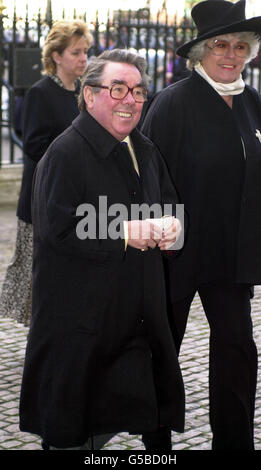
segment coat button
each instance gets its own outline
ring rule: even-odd
[[[139,316],[138,318],[138,322],[141,324],[143,324],[144,320],[143,317]]]
[[[131,196],[134,198],[136,195],[137,194],[135,190],[134,189],[131,193]]]

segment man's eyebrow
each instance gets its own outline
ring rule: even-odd
[[[112,81],[111,79],[111,84],[127,84],[127,82],[123,80],[113,79]]]
[[[111,79],[111,83],[112,85],[115,84],[124,84],[128,86],[126,81],[124,80],[113,79],[112,81]],[[142,87],[145,85],[141,82],[140,82],[136,84],[135,83],[135,87],[139,86]]]

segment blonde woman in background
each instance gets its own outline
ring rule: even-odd
[[[0,299],[0,315],[13,318],[26,325],[30,323],[31,309],[32,246],[31,192],[34,171],[38,162],[54,139],[68,127],[79,112],[77,102],[80,86],[79,79],[85,71],[87,63],[87,53],[91,44],[92,38],[85,23],[78,21],[61,21],[54,24],[47,37],[42,52],[42,59],[45,76],[31,87],[25,97],[23,108],[23,117],[22,134],[24,157],[24,168],[21,189],[17,211],[18,223],[15,253],[8,267]]]

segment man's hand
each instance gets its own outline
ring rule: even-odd
[[[128,245],[134,248],[142,250],[146,250],[149,248],[155,248],[160,241],[162,237],[162,229],[155,224],[153,224],[145,220],[136,220],[127,222],[128,230]]]
[[[154,248],[158,245],[161,250],[170,250],[179,237],[182,229],[180,221],[174,217],[169,217],[166,219],[155,219],[155,223],[153,223],[153,219],[128,221],[127,223],[128,231],[128,245],[143,251],[149,248]]]
[[[162,231],[162,238],[159,243],[158,245],[161,251],[162,250],[168,250],[172,249],[175,242],[176,242],[180,235],[182,229],[181,224],[179,220],[173,217],[172,223],[167,228]]]

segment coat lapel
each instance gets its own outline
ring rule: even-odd
[[[106,158],[114,149],[118,145],[119,141],[115,138],[103,127],[86,111],[82,111],[78,117],[71,123],[73,127],[88,143],[92,148],[96,155],[102,158]]]

